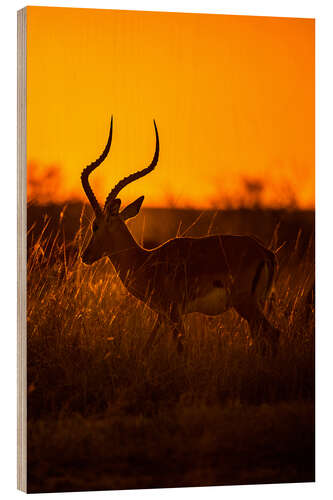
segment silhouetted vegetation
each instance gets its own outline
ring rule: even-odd
[[[308,481],[314,479],[314,212],[251,210],[199,213],[193,210],[146,209],[132,224],[131,228],[139,241],[152,246],[177,235],[202,235],[215,232],[246,234],[254,234],[275,249],[285,244],[278,253],[280,265],[269,316],[272,323],[282,330],[282,338],[277,356],[273,359],[260,356],[253,348],[246,323],[231,311],[215,319],[193,314],[185,319],[186,334],[184,354],[178,355],[170,332],[165,330],[148,355],[143,355],[142,348],[154,323],[155,314],[129,295],[116,276],[110,263],[105,259],[88,268],[82,264],[78,256],[85,244],[85,235],[91,212],[79,203],[67,207],[30,205],[28,211],[28,472],[30,492],[112,489]]]

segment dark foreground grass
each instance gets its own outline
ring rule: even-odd
[[[182,400],[173,407],[150,416],[128,414],[120,412],[115,415],[110,411],[98,416],[83,417],[79,414],[61,418],[40,420],[29,424],[29,491],[34,492],[171,487],[314,481],[313,408],[312,403],[298,402],[280,403],[272,405],[249,406],[238,403],[224,405],[218,404],[186,405]]]
[[[186,319],[185,352],[178,356],[169,331],[165,329],[151,351],[144,356],[142,348],[154,323],[155,314],[127,294],[107,260],[90,267],[82,265],[75,252],[69,255],[60,230],[56,239],[39,235],[29,250],[28,273],[28,488],[31,492],[113,489],[314,481],[314,317],[307,293],[312,286],[313,262],[311,255],[305,253],[300,260],[292,253],[279,273],[270,320],[283,331],[279,351],[275,358],[261,357],[252,345],[247,325],[232,311],[213,319],[193,314]],[[84,244],[80,231],[71,246],[79,249]]]

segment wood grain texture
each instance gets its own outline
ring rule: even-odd
[[[17,379],[18,383],[17,406],[17,488],[23,491],[27,491],[27,407],[27,348],[26,321],[26,258],[27,254],[26,245],[26,217],[27,211],[26,180],[27,176],[26,171],[26,34],[27,16],[25,8],[18,11],[17,16],[17,63],[18,67],[17,96],[17,208],[17,226],[18,230],[17,249],[17,278],[18,282],[17,293]]]

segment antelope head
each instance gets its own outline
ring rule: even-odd
[[[94,211],[95,215],[92,225],[92,234],[89,242],[81,257],[83,262],[88,265],[92,264],[101,258],[112,253],[121,252],[126,244],[124,240],[128,239],[128,230],[125,223],[126,220],[136,216],[140,209],[145,196],[141,196],[121,211],[120,212],[121,201],[117,196],[123,188],[132,182],[146,175],[154,169],[158,161],[159,153],[159,139],[156,124],[154,119],[155,136],[156,140],[155,153],[152,161],[149,166],[126,177],[117,183],[107,196],[103,210],[101,208],[97,200],[89,183],[89,175],[104,161],[108,154],[110,149],[112,139],[113,117],[111,121],[109,136],[105,149],[99,158],[84,169],[81,174],[81,180],[83,188]]]

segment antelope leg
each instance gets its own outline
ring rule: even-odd
[[[143,351],[144,354],[146,354],[150,349],[155,339],[162,322],[162,316],[159,314],[157,317],[155,324],[146,343],[145,344]]]
[[[178,353],[182,353],[184,349],[182,339],[185,335],[185,331],[183,321],[179,313],[174,309],[171,314],[170,316],[170,320],[172,324],[173,328],[172,332],[174,340],[176,341],[177,345],[177,349]]]
[[[280,332],[279,330],[272,326],[258,306],[254,301],[248,300],[234,305],[237,312],[248,322],[253,339],[258,343],[262,354],[266,352],[267,343],[270,347],[273,355],[276,355]]]

